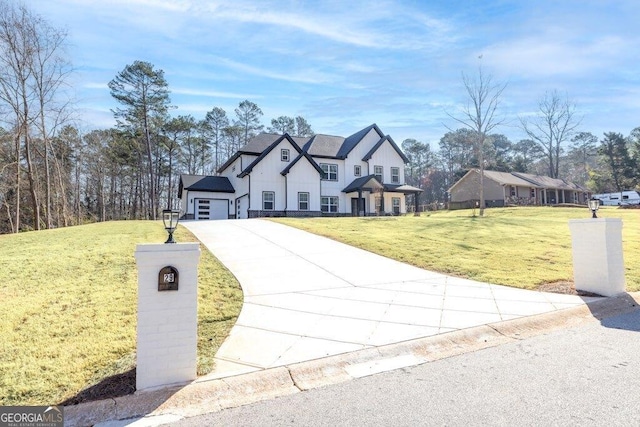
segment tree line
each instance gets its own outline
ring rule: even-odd
[[[279,116],[264,127],[263,113],[259,106],[248,100],[241,101],[231,114],[215,106],[201,118],[185,115],[173,115],[169,87],[162,70],[147,62],[137,61],[125,66],[107,85],[118,106],[112,110],[116,123],[113,128],[82,131],[75,119],[69,88],[72,66],[65,54],[66,33],[53,27],[25,6],[6,0],[0,0],[0,233],[69,226],[88,222],[121,219],[155,219],[163,208],[175,208],[179,174],[215,174],[219,167],[254,135],[263,131],[305,137],[312,136],[314,131],[304,117]],[[547,93],[540,99],[538,115],[520,119],[520,126],[526,138],[514,143],[495,129],[503,122],[494,115],[505,85],[493,84],[490,77],[479,73],[479,80],[462,78],[470,101],[459,115],[450,114],[463,127],[448,130],[434,148],[415,139],[407,139],[400,145],[410,161],[406,167],[406,183],[423,188],[422,203],[446,202],[448,188],[470,168],[477,167],[501,171],[518,171],[565,178],[599,193],[636,187],[640,181],[640,128],[636,128],[627,136],[613,132],[605,133],[601,140],[589,132],[579,131],[580,122],[574,105],[555,91]]]
[[[496,127],[504,124],[504,120],[495,115],[505,84],[495,83],[480,70],[475,81],[463,73],[463,83],[469,103],[455,114],[447,114],[463,127],[449,130],[439,141],[437,149],[414,139],[407,139],[402,142],[402,148],[410,161],[406,169],[406,180],[408,184],[421,188],[424,192],[421,197],[422,203],[445,203],[448,199],[448,189],[471,168],[508,172],[520,172],[559,178],[575,183],[594,193],[617,192],[640,187],[640,127],[634,129],[626,136],[617,132],[605,132],[600,140],[590,132],[580,130],[582,120],[577,114],[577,107],[557,91],[546,92],[538,101],[537,114],[519,118],[521,132],[527,137],[516,142],[499,133],[491,133]]]

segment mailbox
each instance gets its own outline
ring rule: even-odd
[[[179,277],[178,270],[171,266],[166,266],[159,271],[158,280],[158,291],[167,291],[178,290],[178,285]]]

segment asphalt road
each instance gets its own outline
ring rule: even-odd
[[[428,425],[467,426],[473,425],[526,426],[554,425],[571,426],[598,425],[618,426],[640,425],[640,310],[606,319],[600,324],[590,324],[421,365],[359,379],[333,386],[316,389],[282,398],[183,420],[171,426],[407,426]]]

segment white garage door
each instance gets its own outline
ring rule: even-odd
[[[224,200],[204,199],[196,199],[195,210],[195,219],[201,220],[218,219],[228,219],[228,201]]]

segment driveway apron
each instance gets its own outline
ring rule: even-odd
[[[237,278],[244,292],[244,303],[239,317],[229,336],[215,356],[216,368],[206,379],[230,376],[423,337],[515,318],[534,315],[583,304],[593,299],[575,296],[524,290],[458,278],[421,269],[319,236],[267,220],[252,219],[248,220],[181,221]]]

